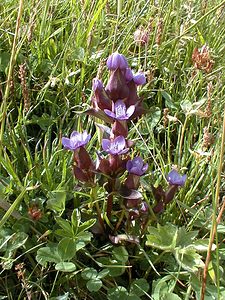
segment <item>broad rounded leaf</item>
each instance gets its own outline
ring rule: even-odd
[[[112,288],[108,289],[108,300],[127,300],[129,299],[128,296],[129,295],[125,287],[121,286],[119,286]]]
[[[76,242],[71,238],[66,237],[59,242],[58,247],[58,252],[62,260],[64,261],[72,259],[75,255],[76,251]]]
[[[55,269],[62,272],[72,272],[76,270],[76,265],[74,263],[70,262],[59,262],[61,263],[57,263],[55,266]]]
[[[43,247],[39,249],[38,249],[36,257],[37,262],[43,266],[46,266],[47,262],[50,262],[57,263],[61,261],[61,257],[59,256],[58,251],[56,246],[52,246],[54,247]]]
[[[147,292],[148,292],[149,288],[149,285],[146,279],[142,278],[140,279],[134,280],[131,285],[130,292],[138,296],[142,296],[143,295]]]
[[[102,281],[100,279],[96,278],[97,279],[90,280],[88,281],[86,285],[87,285],[88,290],[91,292],[95,292],[99,290],[102,286]]]
[[[87,279],[85,280],[96,279],[98,276],[98,272],[93,268],[85,268],[81,273],[82,278]]]
[[[118,247],[114,247],[114,248],[112,252],[113,255],[115,259],[119,262],[123,262],[125,263],[128,259],[128,253],[125,247],[124,246],[120,246]]]

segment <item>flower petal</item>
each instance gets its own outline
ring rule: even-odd
[[[116,117],[115,113],[107,109],[104,109],[105,114],[111,117],[112,118],[116,118]]]
[[[114,139],[114,143],[118,145],[118,150],[123,150],[125,146],[125,138],[123,136],[119,136]]]
[[[128,118],[133,115],[133,114],[135,110],[135,105],[131,105],[127,110],[126,114]]]
[[[63,148],[70,149],[72,150],[70,144],[70,139],[65,137],[62,137],[62,145],[65,147]]]
[[[110,147],[110,144],[111,146],[110,140],[106,139],[102,139],[102,147],[104,151],[108,151]]]

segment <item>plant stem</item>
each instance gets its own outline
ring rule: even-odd
[[[185,121],[182,127],[181,138],[180,138],[179,153],[179,157],[178,155],[179,159],[179,162],[181,162],[182,150],[183,143],[184,139],[184,135],[187,124],[188,118],[188,116],[186,116]]]
[[[107,201],[107,215],[108,219],[110,219],[113,205],[113,195],[111,192],[108,196]]]
[[[104,232],[105,230],[105,228],[103,220],[101,214],[101,210],[99,206],[99,204],[97,200],[96,186],[95,188],[94,186],[91,190],[91,194],[92,202],[96,203],[95,204],[96,209],[99,223],[101,227],[103,230]]]
[[[114,229],[114,232],[116,232],[120,226],[123,220],[125,214],[125,210],[123,207],[122,212],[118,221]]]
[[[218,174],[217,181],[215,196],[214,201],[214,208],[212,220],[212,226],[210,234],[210,238],[208,248],[203,275],[202,285],[201,292],[201,300],[204,300],[206,285],[207,276],[209,263],[210,263],[212,245],[214,240],[217,228],[217,224],[219,223],[222,216],[223,211],[225,207],[225,200],[223,203],[222,207],[220,211],[217,219],[216,220],[216,215],[219,204],[219,196],[221,180],[221,176],[223,164],[224,151],[225,135],[225,108],[224,110],[223,127],[221,145],[220,153],[220,157],[217,174]]]

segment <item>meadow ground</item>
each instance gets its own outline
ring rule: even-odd
[[[54,0],[3,0],[0,4],[0,78],[1,118],[0,141],[0,299],[107,299],[112,300],[165,299],[169,300],[190,299],[225,299],[225,257],[224,236],[225,230],[224,205],[224,150],[225,132],[224,109],[224,65],[225,1],[213,0],[126,1]],[[91,139],[79,136],[83,143],[69,151],[65,149],[66,138],[74,131],[90,133]],[[112,139],[102,143],[102,138],[109,138],[109,129],[112,137],[120,136],[120,144],[112,145]],[[123,73],[124,56],[134,75]],[[132,159],[139,156],[145,163],[138,161],[138,172]],[[106,61],[111,54],[117,52],[114,62]],[[125,137],[127,150],[120,145]],[[135,113],[127,109],[135,104]],[[125,102],[125,115],[121,114]],[[139,108],[143,113],[136,117]],[[113,111],[114,103],[119,111]]]

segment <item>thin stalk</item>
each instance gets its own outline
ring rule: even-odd
[[[188,118],[188,116],[186,116],[184,123],[182,127],[182,129],[179,148],[179,153],[178,157],[179,157],[181,163],[182,149],[182,148],[184,140],[184,135],[187,124]]]
[[[123,2],[123,0],[117,0],[117,18],[119,18],[121,14],[122,10]]]
[[[201,292],[201,300],[204,300],[206,285],[207,276],[209,263],[210,263],[212,245],[214,240],[217,228],[217,225],[220,220],[222,216],[223,211],[225,207],[225,201],[224,201],[218,217],[216,220],[216,216],[217,210],[219,206],[219,197],[221,180],[221,176],[223,165],[224,150],[225,136],[225,108],[224,110],[223,127],[221,145],[220,153],[220,157],[217,174],[218,174],[217,178],[217,182],[215,195],[214,202],[214,209],[212,219],[212,226],[210,234],[210,238],[208,248],[203,275],[202,285]]]
[[[91,190],[91,197],[92,201],[90,202],[95,203],[95,205],[97,213],[99,223],[104,233],[105,229],[104,222],[101,215],[101,210],[99,206],[99,204],[97,200],[97,194],[96,187],[93,187]]]
[[[114,233],[117,231],[121,224],[125,215],[125,210],[123,207],[122,212],[118,221],[114,229]]]
[[[8,73],[7,78],[6,86],[2,104],[1,105],[1,110],[2,118],[1,122],[0,139],[0,145],[2,144],[3,137],[5,126],[6,115],[7,109],[7,101],[9,96],[10,90],[10,83],[12,76],[16,58],[16,46],[19,33],[19,31],[21,20],[23,9],[23,0],[20,0],[19,4],[19,8],[17,18],[15,32],[13,43],[12,47],[10,60]],[[1,153],[2,149],[0,146],[0,155],[1,157]]]

